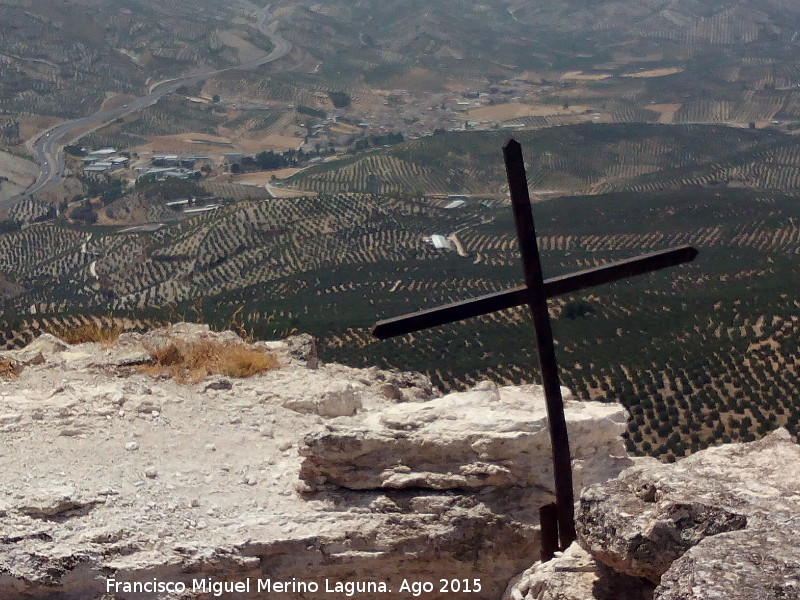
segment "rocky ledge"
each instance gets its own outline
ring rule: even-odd
[[[345,597],[358,582],[385,582],[384,598],[412,598],[412,583],[433,582],[427,600],[454,596],[438,580],[469,580],[471,599],[498,599],[509,580],[538,557],[538,507],[551,501],[549,445],[539,387],[498,388],[485,383],[468,392],[441,396],[423,375],[318,364],[309,336],[247,345],[231,332],[213,333],[205,326],[180,324],[162,331],[122,335],[116,343],[69,345],[45,335],[23,350],[0,353],[7,377],[0,381],[0,473],[0,598],[74,599],[219,598],[210,585],[271,581],[287,599]],[[216,375],[190,384],[145,372],[155,350],[180,342],[224,342],[275,354],[281,367],[243,379]],[[619,406],[567,401],[567,414],[579,483],[603,481],[630,464],[619,442],[625,415]],[[185,588],[136,593],[119,584],[182,583]],[[271,597],[253,586],[224,598]],[[301,588],[297,582],[316,583],[320,592]],[[338,597],[325,587],[340,585]]]
[[[539,564],[520,575],[506,591],[506,598],[516,600],[780,600],[800,599],[800,448],[785,430],[780,428],[762,440],[745,444],[731,444],[704,450],[674,464],[663,464],[653,459],[643,459],[616,478],[584,489],[577,518],[579,541],[563,555],[546,564]]]

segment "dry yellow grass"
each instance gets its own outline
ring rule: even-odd
[[[222,375],[239,378],[243,378],[280,367],[278,360],[272,355],[237,343],[210,341],[186,341],[176,340],[170,343],[151,350],[152,364],[141,367],[142,371],[153,376],[167,375],[182,383],[195,383],[210,375]]]
[[[77,344],[89,342],[93,342],[108,345],[113,344],[119,337],[123,331],[122,327],[115,323],[106,325],[92,321],[73,327],[58,327],[51,333],[68,344]]]
[[[6,358],[0,358],[0,379],[10,380],[11,379],[17,379],[19,372],[19,366],[17,362],[12,359]]]

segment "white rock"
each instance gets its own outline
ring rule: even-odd
[[[281,404],[286,408],[303,413],[313,413],[325,417],[351,416],[362,406],[361,399],[361,389],[353,383],[337,381],[331,383],[330,387],[316,394],[308,390],[304,394],[285,399]]]
[[[550,443],[545,403],[540,386],[498,387],[487,382],[468,392],[456,393],[425,402],[390,405],[386,409],[328,426],[305,437],[299,452],[304,458],[300,476],[313,486],[323,482],[353,489],[405,488],[474,489],[489,487],[536,486],[552,490],[553,482]],[[610,478],[632,463],[627,457],[620,435],[625,429],[626,412],[620,405],[566,400],[565,407],[573,459],[576,494],[585,485]]]

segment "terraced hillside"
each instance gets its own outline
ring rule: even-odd
[[[477,3],[464,0],[410,1],[397,5],[372,0],[316,2],[312,0],[285,0],[277,3],[278,11],[286,17],[286,30],[298,47],[322,65],[316,74],[327,80],[363,81],[389,88],[426,84],[417,67],[458,78],[501,76],[514,69],[539,72],[572,69],[630,72],[647,63],[651,69],[690,61],[690,72],[711,74],[720,79],[773,83],[777,86],[793,79],[785,51],[794,48],[794,33],[800,25],[800,7],[786,0],[765,0],[756,6],[743,0],[678,0],[667,3],[657,0],[644,0],[633,5],[623,0],[586,1],[572,0],[556,3],[532,3],[525,0],[487,0]],[[773,73],[769,62],[757,60],[766,54],[787,67]],[[731,66],[742,67],[746,56],[752,68],[730,73]],[[710,70],[703,66],[711,57],[718,63]]]
[[[530,185],[535,190],[594,193],[598,191],[621,189],[648,189],[648,182],[658,182],[659,189],[673,189],[715,181],[734,181],[750,187],[787,189],[797,187],[792,159],[800,153],[796,138],[778,132],[707,126],[676,126],[637,123],[633,124],[583,124],[513,132],[525,148]],[[509,132],[463,132],[445,133],[406,142],[387,149],[380,149],[305,169],[288,180],[289,185],[305,190],[325,193],[366,192],[390,194],[457,193],[494,195],[504,191],[505,173],[498,152]]]
[[[125,93],[139,92],[146,79],[170,76],[206,63],[221,66],[235,63],[237,56],[219,40],[216,31],[230,28],[239,6],[232,3],[210,3],[198,0],[187,0],[169,5],[143,0],[128,3],[67,1],[56,3],[44,0],[11,0],[0,4],[0,93],[5,111],[53,115],[71,117],[83,115],[99,105],[106,91]]]
[[[35,332],[89,319],[129,319],[124,328],[181,318],[204,320],[270,339],[303,330],[318,336],[323,359],[424,370],[444,388],[459,388],[487,377],[502,384],[535,379],[530,322],[523,308],[384,342],[373,340],[368,327],[379,319],[517,285],[522,277],[508,204],[502,193],[501,134],[466,132],[439,135],[352,157],[350,166],[367,160],[377,174],[381,165],[409,164],[397,192],[414,181],[460,184],[444,191],[493,190],[491,197],[468,198],[463,206],[447,209],[448,199],[373,193],[326,193],[304,198],[270,198],[263,189],[205,182],[210,198],[228,198],[216,211],[129,231],[114,227],[78,227],[51,220],[20,229],[7,222],[0,238],[0,322],[8,346],[24,343]],[[534,205],[547,277],[678,244],[695,244],[702,252],[696,263],[556,300],[551,304],[563,382],[584,397],[623,402],[633,413],[628,440],[632,449],[669,459],[721,440],[750,439],[780,423],[797,435],[800,413],[797,381],[800,356],[800,211],[795,138],[782,133],[738,128],[628,124],[563,126],[522,133],[533,190],[551,190],[557,186],[588,191],[592,195],[560,195]],[[338,174],[327,165],[304,171],[305,182]],[[436,249],[429,240],[434,233],[447,237],[451,250]],[[367,180],[374,191],[394,191]],[[171,210],[154,200],[151,209]]]
[[[86,116],[101,109],[126,104],[133,96],[143,94],[152,83],[186,73],[238,65],[254,53],[269,50],[269,41],[252,27],[253,5],[238,1],[214,2],[195,0],[161,3],[150,0],[133,0],[122,4],[105,0],[8,0],[0,3],[0,149],[11,148],[18,152],[26,152],[23,141],[60,120]]]
[[[374,340],[367,330],[374,320],[506,288],[522,279],[509,208],[473,201],[453,211],[423,201],[367,195],[335,195],[311,198],[244,200],[153,232],[125,233],[99,228],[79,230],[48,222],[0,236],[5,290],[3,326],[7,345],[22,344],[32,333],[86,314],[109,318],[133,317],[133,327],[164,319],[199,319],[269,338],[304,330],[318,336],[321,357],[357,365],[374,364],[424,370],[444,388],[457,388],[486,378],[505,383],[535,380],[530,321],[522,308],[385,342]],[[565,198],[536,204],[535,209],[547,277],[647,251],[691,242],[701,248],[700,258],[694,264],[561,298],[551,305],[563,381],[581,396],[624,403],[633,413],[628,442],[632,448],[669,459],[721,440],[750,439],[780,423],[797,434],[800,412],[796,386],[800,361],[800,207],[794,194],[733,189],[695,188],[675,192],[619,193]],[[453,251],[436,250],[423,236],[433,234],[452,235]]]

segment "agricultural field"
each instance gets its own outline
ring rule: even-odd
[[[136,326],[179,318],[204,321],[261,338],[274,338],[305,331],[316,336],[323,360],[425,371],[442,389],[460,389],[486,378],[503,385],[537,380],[530,319],[522,307],[382,342],[371,337],[369,327],[377,320],[519,285],[521,272],[509,207],[504,201],[471,199],[459,209],[445,209],[443,199],[358,193],[268,199],[259,188],[203,182],[210,195],[229,198],[219,209],[147,230],[124,231],[117,227],[78,227],[50,221],[0,235],[4,287],[17,290],[2,300],[7,346],[24,343],[30,323],[56,323],[68,319],[131,318]],[[694,244],[702,252],[695,263],[557,299],[550,303],[563,382],[581,397],[622,402],[632,413],[627,442],[632,450],[670,460],[719,441],[753,439],[780,423],[797,435],[800,418],[796,384],[800,362],[800,201],[794,190],[733,188],[700,183],[671,189],[622,190],[541,201],[534,208],[546,277],[552,276],[675,245]],[[716,152],[774,144],[757,130],[730,130],[729,137],[714,141]],[[460,252],[436,249],[425,239],[435,233],[459,240]],[[675,167],[689,169],[690,157],[668,152]]]
[[[670,126],[642,123],[623,124],[583,124],[509,132],[450,132],[409,141],[390,148],[371,151],[308,168],[288,179],[287,185],[322,193],[363,192],[389,194],[472,194],[495,195],[503,193],[505,184],[501,147],[510,134],[524,146],[530,185],[533,190],[554,190],[566,193],[591,193],[613,189],[644,189],[646,181],[658,181],[662,189],[696,185],[699,177],[711,180],[738,169],[736,179],[752,187],[792,187],[791,155],[797,152],[796,138],[778,132],[722,127],[694,126]],[[770,174],[758,173],[738,163],[756,162],[762,152],[775,156]],[[781,159],[788,159],[787,164],[778,164]]]
[[[73,0],[54,3],[47,0],[10,0],[0,4],[0,93],[4,113],[49,115],[67,118],[86,115],[98,109],[108,93],[134,94],[141,92],[146,81],[173,76],[202,65],[222,67],[238,63],[237,49],[225,45],[218,32],[240,27],[243,36],[250,35],[249,27],[231,23],[246,12],[242,5],[191,0],[168,4],[142,0],[125,7],[107,1],[84,3]]]
[[[694,244],[701,256],[689,265],[555,299],[550,306],[563,382],[580,397],[625,404],[631,414],[626,444],[633,451],[671,461],[717,442],[755,439],[779,424],[800,433],[800,139],[794,134],[800,127],[800,5],[780,0],[712,2],[704,0],[533,3],[527,0],[379,2],[375,0],[276,0],[269,8],[292,51],[280,61],[248,70],[230,70],[87,135],[82,144],[158,152],[214,153],[318,146],[317,155],[350,150],[340,158],[282,173],[285,198],[263,173],[200,179],[188,195],[215,210],[185,213],[165,203],[186,196],[186,190],[93,190],[86,180],[68,179],[84,193],[66,193],[54,203],[28,198],[14,206],[0,229],[0,322],[6,347],[23,345],[39,332],[98,327],[133,331],[176,319],[204,321],[262,339],[304,332],[316,335],[322,360],[425,371],[441,389],[460,389],[485,379],[506,385],[537,380],[530,318],[523,307],[387,341],[374,340],[368,329],[377,320],[515,286],[522,280],[500,149],[510,134],[523,143],[545,273],[553,276],[676,245]],[[123,103],[157,81],[196,69],[230,67],[269,49],[252,26],[253,4],[186,0],[179,3],[11,0],[0,4],[0,148],[25,153],[24,140],[61,120],[93,113],[106,101]],[[367,141],[376,133],[405,136],[401,143]],[[431,235],[443,235],[452,248],[436,249]],[[464,206],[446,209],[453,194],[466,196]]]
[[[633,7],[621,0],[607,0],[603,2],[566,1],[557,4],[530,3],[522,0],[492,0],[467,6],[456,0],[442,0],[434,3],[412,1],[400,6],[388,5],[377,0],[360,0],[358,3],[335,0],[320,4],[311,0],[277,2],[276,12],[286,21],[285,35],[308,56],[308,64],[322,64],[315,73],[322,81],[335,82],[336,79],[361,80],[386,89],[411,87],[416,83],[413,74],[419,74],[421,66],[449,81],[508,77],[510,72],[530,71],[552,80],[554,74],[579,82],[603,82],[604,78],[626,76],[643,82],[688,73],[688,77],[707,72],[706,63],[714,62],[711,72],[735,80],[780,86],[793,77],[785,51],[800,23],[800,10],[794,5],[779,0],[768,0],[756,6],[740,0],[725,3],[673,1],[666,10],[659,0],[644,0]],[[417,76],[416,79],[428,91],[442,85],[442,78]]]
[[[28,185],[36,179],[36,169],[34,164],[30,161],[8,153],[0,151],[0,200],[12,197],[17,194]]]

